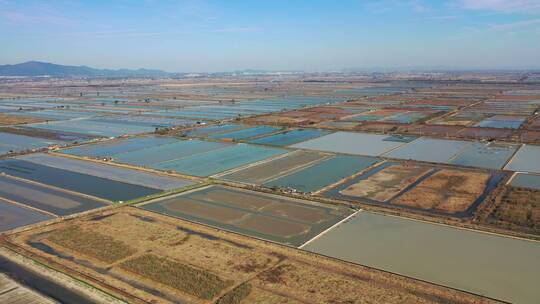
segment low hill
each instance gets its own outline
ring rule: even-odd
[[[19,76],[36,77],[40,76],[63,77],[143,77],[147,76],[152,77],[158,77],[167,76],[170,74],[161,70],[139,69],[134,70],[126,69],[120,69],[116,70],[108,69],[97,69],[85,66],[71,66],[35,61],[30,61],[24,63],[9,65],[0,65],[0,76]]]

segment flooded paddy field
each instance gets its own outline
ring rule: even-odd
[[[22,135],[0,132],[0,155],[28,150],[46,148],[51,145],[66,144],[64,141],[47,139],[33,137]]]
[[[63,142],[62,144],[68,144],[81,142],[98,139],[103,137],[97,136],[75,133],[67,131],[59,132],[61,131],[43,130],[39,130],[23,126],[8,126],[6,127],[0,127],[0,132],[5,133],[16,135],[28,136],[33,138],[37,138],[43,140],[50,140],[54,141]]]
[[[172,137],[150,136],[143,137],[137,137],[126,139],[117,140],[84,145],[61,150],[62,153],[85,157],[100,158],[105,158],[110,157],[116,154],[125,153],[150,147],[154,147],[166,144],[177,142],[178,140]]]
[[[394,149],[405,144],[401,141],[395,140],[392,136],[363,133],[337,132],[328,135],[313,139],[290,146],[294,148],[331,152],[351,154],[371,156],[378,156],[386,152]]]
[[[161,199],[142,206],[144,209],[209,225],[239,233],[292,246],[299,246],[310,239],[353,213],[348,208],[327,206],[302,200],[297,200],[278,196],[219,186],[211,186],[168,198]]]
[[[514,187],[518,187],[525,188],[540,190],[540,175],[534,174],[521,173],[517,172],[512,178],[509,184]]]
[[[288,173],[293,172],[330,157],[331,155],[315,152],[296,150],[275,159],[242,169],[220,175],[218,177],[222,179],[246,183],[259,185]]]
[[[528,117],[518,116],[496,115],[483,120],[475,125],[475,127],[496,128],[518,129],[526,120]]]
[[[228,143],[212,142],[197,140],[182,140],[176,139],[174,142],[156,146],[147,145],[138,149],[133,149],[127,152],[114,154],[110,154],[109,157],[115,161],[121,163],[131,164],[139,166],[148,166],[153,167],[161,163],[169,163],[194,155],[202,154],[226,148],[232,145]]]
[[[186,132],[186,135],[190,137],[206,137],[211,134],[220,134],[224,132],[234,131],[243,129],[247,126],[239,124],[218,124],[216,125],[212,125],[193,129]]]
[[[4,248],[0,248],[2,255],[0,255],[0,302],[10,304],[92,304],[97,303],[96,299],[91,299],[73,290],[71,286],[65,286],[58,281],[54,281],[48,276],[27,267],[11,260],[6,253],[10,252]],[[122,304],[118,301],[113,301],[109,296],[108,302]],[[43,271],[44,266],[39,270]]]
[[[149,126],[141,126],[126,124],[121,124],[102,121],[89,119],[81,119],[77,120],[67,120],[27,125],[32,128],[58,131],[66,131],[97,136],[110,137],[114,137],[127,134],[131,134],[148,133],[153,132],[156,128]]]
[[[2,198],[57,215],[62,216],[69,215],[109,205],[103,201],[94,199],[84,196],[66,192],[59,189],[33,183],[22,180],[16,179],[3,175],[0,178],[0,200]]]
[[[196,176],[209,176],[241,166],[259,161],[282,154],[287,153],[287,150],[275,148],[270,148],[245,144],[236,144],[204,153],[200,153],[174,160],[153,164],[152,168],[163,170],[172,170],[179,173]]]
[[[498,173],[493,174],[477,171],[434,168],[430,166],[408,163],[386,162],[358,176],[324,192],[322,196],[349,201],[390,206],[421,211],[428,211],[435,214],[447,214],[459,217],[470,216],[478,206],[502,179],[505,175]]]
[[[53,216],[31,209],[20,206],[6,201],[0,197],[0,233],[5,231],[51,219],[53,218]],[[1,179],[0,182],[1,185]]]
[[[292,189],[300,192],[307,193],[314,192],[322,188],[333,184],[361,171],[379,162],[377,158],[345,155],[336,155],[312,164],[308,166],[280,176],[264,183],[265,187],[275,188]]]
[[[506,144],[473,142],[462,150],[459,154],[452,158],[448,163],[458,165],[482,168],[491,169],[502,169],[513,155],[519,146],[517,145]]]
[[[28,116],[44,120],[68,120],[73,119],[90,118],[98,115],[95,113],[84,111],[62,110],[57,110],[49,109],[51,110],[28,111],[13,113],[15,115]]]
[[[159,128],[174,127],[185,127],[194,125],[197,121],[190,120],[169,118],[155,117],[140,115],[117,115],[113,116],[109,116],[101,118],[97,118],[93,119],[94,121],[124,125],[131,125],[143,127]]]
[[[426,138],[422,137],[409,143],[384,155],[386,157],[401,159],[422,161],[440,163],[445,163],[463,150],[471,142],[451,140],[446,140],[430,138]]]
[[[519,149],[511,160],[505,168],[506,170],[527,172],[534,173],[540,173],[540,163],[539,159],[540,151],[540,146],[533,145],[529,145],[525,144]]]
[[[217,134],[209,134],[208,137],[214,139],[227,139],[236,141],[241,140],[249,139],[249,138],[261,136],[277,132],[282,129],[281,128],[269,126],[256,126],[254,127],[250,127],[245,129],[229,131],[224,132]]]
[[[185,187],[194,183],[189,180],[150,173],[132,169],[124,168],[93,162],[85,161],[42,153],[37,154],[32,154],[16,157],[18,159],[60,169],[94,176],[131,184],[139,185],[156,189],[165,190],[170,190]]]
[[[294,130],[290,130],[280,133],[259,138],[249,141],[249,143],[276,146],[287,146],[302,142],[319,137],[330,134],[332,132],[315,129],[296,129]]]
[[[353,299],[357,301],[375,301],[379,303],[437,303],[488,304],[488,300],[481,297],[401,277],[369,268],[349,264],[270,243],[257,240],[131,207],[117,209],[19,233],[8,237],[8,242],[31,252],[38,260],[62,269],[85,282],[98,285],[102,289],[128,302],[138,301],[168,303],[215,303],[220,299],[234,298],[240,304],[263,303],[343,303]]]
[[[53,300],[46,297],[28,288],[27,288],[13,280],[9,277],[1,272],[0,273],[0,302],[3,303],[13,304],[17,303],[32,304],[56,304]]]
[[[127,183],[99,177],[56,168],[18,159],[5,159],[0,161],[0,171],[6,174],[20,178],[84,194],[112,201],[126,201],[154,194],[161,192],[161,190]]]
[[[341,224],[307,245],[303,249],[344,260],[463,290],[514,303],[536,303],[540,295],[536,282],[536,278],[540,268],[537,258],[540,254],[540,247],[537,242],[511,238],[394,217],[365,212],[360,212],[346,222]]]

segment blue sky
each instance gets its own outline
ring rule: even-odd
[[[35,60],[74,65],[86,65],[104,68],[156,68],[177,72],[225,71],[245,69],[292,70],[321,71],[371,67],[394,68],[419,67],[482,68],[540,68],[540,0],[454,0],[438,1],[416,0],[328,0],[324,1],[310,0],[186,0],[170,1],[164,0],[54,1],[0,0],[0,64],[13,63]]]

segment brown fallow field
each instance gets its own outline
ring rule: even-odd
[[[430,170],[428,167],[407,165],[401,164],[396,164],[385,168],[382,170],[357,183],[351,185],[347,188],[340,191],[341,194],[354,197],[362,197],[377,201],[384,202],[389,200],[395,196],[405,188],[413,183]]]
[[[23,124],[36,123],[43,122],[46,120],[31,117],[27,116],[13,115],[6,114],[4,113],[0,113],[0,126],[3,125],[14,125]]]
[[[465,211],[483,192],[490,177],[490,173],[468,171],[451,169],[442,169],[421,182],[414,188],[392,201],[393,204],[424,209],[428,210],[430,209],[449,213],[453,213]]]

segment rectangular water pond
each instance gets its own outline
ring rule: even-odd
[[[466,147],[471,144],[470,142],[453,140],[449,140],[429,138],[422,137],[384,155],[386,157],[401,159],[422,161],[438,163],[447,163],[452,158],[459,153]]]
[[[296,171],[265,183],[264,186],[269,187],[275,187],[293,189],[305,193],[314,192],[322,188],[335,183],[363,170],[373,165],[380,160],[370,157],[339,155],[314,164],[306,168],[302,168]]]
[[[262,160],[288,152],[287,150],[274,148],[268,148],[245,144],[239,144],[209,152],[197,154],[177,160],[159,163],[152,165],[152,168],[163,170],[173,170],[180,173],[197,176],[209,176],[237,167]]]
[[[106,158],[116,154],[128,152],[146,148],[153,147],[178,141],[178,139],[171,137],[146,136],[144,137],[137,137],[126,139],[109,141],[93,144],[84,145],[62,150],[62,153],[80,156],[98,158]]]
[[[346,217],[353,212],[347,208],[319,204],[307,201],[220,186],[210,186],[204,188],[157,200],[143,205],[144,209],[204,224],[254,237],[268,240],[292,246],[299,246]]]
[[[506,170],[527,172],[534,173],[540,173],[540,146],[530,145],[523,145],[518,151],[512,159],[505,168]]]
[[[451,164],[491,169],[501,169],[512,156],[517,149],[518,145],[487,143],[474,142],[470,144],[457,155],[448,162]]]
[[[74,159],[46,154],[39,153],[37,154],[32,154],[16,157],[18,159],[60,169],[94,176],[121,182],[143,186],[163,190],[170,190],[194,184],[190,180],[162,175],[155,174],[138,170],[119,167],[93,162]]]
[[[188,131],[186,133],[187,136],[196,137],[205,137],[209,135],[210,134],[215,134],[225,132],[242,129],[246,127],[244,125],[234,124],[219,124],[217,125],[211,125],[209,126],[196,128]]]
[[[48,220],[53,218],[53,216],[43,213],[27,208],[23,207],[7,202],[0,198],[0,232],[2,232],[24,226],[37,223],[43,221]]]
[[[373,156],[377,156],[403,145],[403,141],[399,140],[394,140],[393,136],[363,133],[341,132],[337,132],[290,146],[296,148],[330,152],[351,154]]]
[[[65,144],[66,142],[55,140],[39,138],[22,135],[0,132],[0,155],[10,153],[33,149],[45,148],[51,145],[61,144]]]
[[[113,160],[117,162],[136,165],[139,166],[151,166],[155,164],[175,161],[190,156],[208,152],[225,148],[230,146],[230,144],[226,143],[202,141],[203,140],[178,140],[172,143],[153,147],[149,147],[139,150],[116,154],[112,155]]]
[[[147,126],[139,126],[131,124],[121,124],[95,120],[89,119],[80,119],[78,120],[57,121],[53,122],[32,124],[27,126],[34,128],[49,130],[66,131],[97,136],[110,137],[114,137],[127,134],[136,134],[153,132],[156,128]]]
[[[219,177],[224,179],[246,183],[259,185],[267,181],[298,170],[329,157],[331,156],[329,155],[317,152],[297,150],[276,159],[229,173]]]
[[[69,190],[112,201],[126,201],[154,194],[161,192],[161,190],[112,180],[95,176],[73,172],[16,159],[5,159],[0,161],[0,171],[9,175]]]
[[[61,216],[69,215],[105,206],[108,206],[104,202],[52,188],[4,176],[0,176],[0,197],[42,210]]]
[[[282,129],[278,127],[266,126],[256,126],[250,128],[239,130],[227,132],[216,134],[209,134],[208,137],[214,139],[224,139],[241,140],[276,132]]]
[[[256,139],[249,141],[250,143],[267,145],[278,146],[288,146],[315,138],[330,134],[332,132],[315,129],[298,129],[289,131]]]
[[[516,173],[513,177],[510,182],[510,185],[514,187],[519,187],[533,189],[540,190],[540,175],[523,173]]]
[[[540,298],[540,291],[537,282],[540,265],[538,258],[540,254],[540,243],[478,232],[390,216],[386,216],[362,211],[307,245],[302,249],[343,260],[368,266],[438,284],[514,303],[535,304]]]

